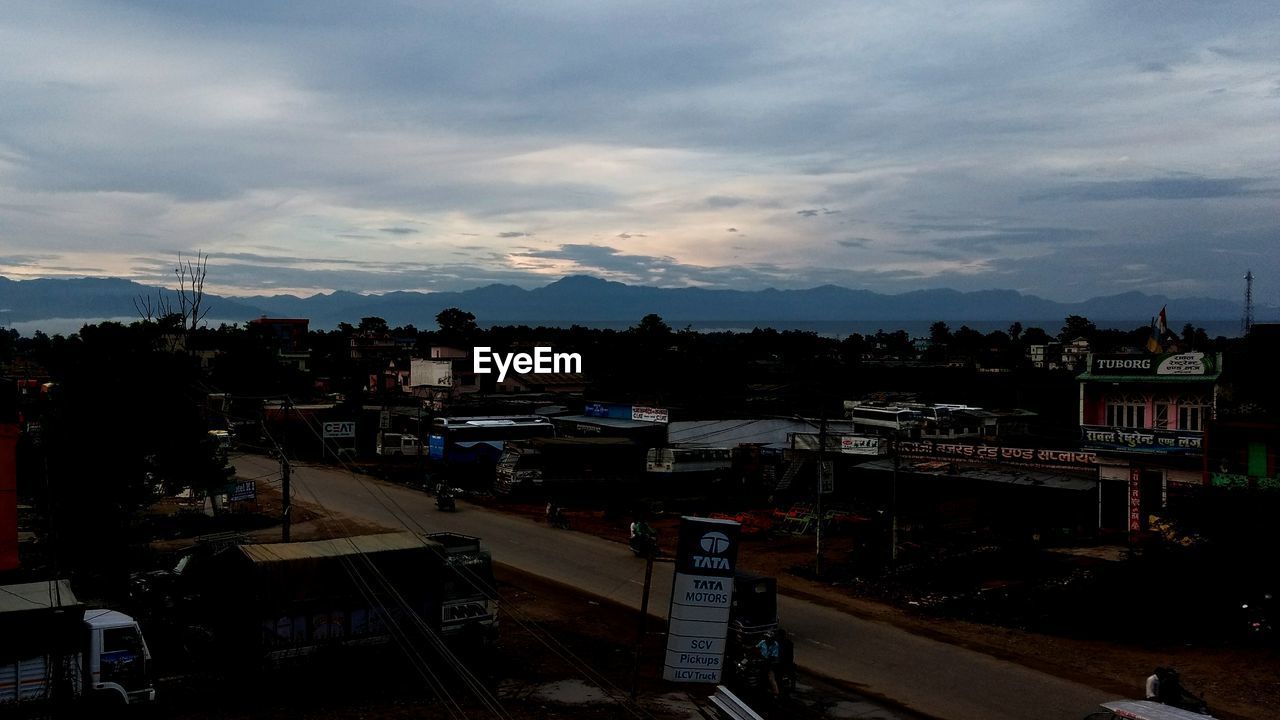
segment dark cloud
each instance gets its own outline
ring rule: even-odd
[[[1096,236],[1094,231],[1085,229],[1046,227],[1015,227],[991,232],[942,238],[931,241],[939,247],[988,252],[1014,246],[1043,245],[1059,246],[1081,242]]]
[[[822,208],[816,208],[804,209],[796,211],[796,214],[806,217],[815,217],[821,215],[830,215],[839,213],[841,211],[835,210],[831,210],[824,207]]]
[[[0,265],[17,266],[42,266],[49,262],[57,259],[58,255],[42,254],[15,254],[13,255],[0,255]]]
[[[389,227],[379,228],[380,232],[397,235],[403,235],[416,234],[420,232],[418,229],[406,227],[398,227]]]
[[[267,255],[254,253],[240,252],[225,253],[216,252],[206,254],[213,261],[224,260],[240,261],[276,265],[292,265],[312,263],[317,264],[336,264],[357,266],[367,264],[366,262],[344,258],[322,257],[314,257],[306,258],[298,256],[276,255]]]
[[[848,248],[864,248],[873,243],[874,241],[868,238],[859,238],[855,237],[836,240],[837,245]]]
[[[1263,181],[1253,178],[1170,177],[1144,180],[1081,182],[1024,195],[1022,199],[1030,201],[1057,200],[1096,201],[1115,201],[1140,199],[1181,200],[1259,197],[1272,197],[1280,195],[1280,191],[1259,187]]]
[[[498,233],[497,237],[502,238],[534,237],[534,234],[520,231],[506,231]]]
[[[731,208],[740,206],[750,202],[746,198],[727,196],[707,196],[703,202],[707,207],[719,209],[722,208]]]
[[[740,231],[735,227],[729,227],[731,228],[726,228],[726,232],[733,233],[737,233]]]

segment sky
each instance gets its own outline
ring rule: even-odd
[[[1133,290],[1177,296],[1240,297],[1246,268],[1255,271],[1259,301],[1280,304],[1280,15],[1268,2],[695,2],[560,0],[508,2],[23,2],[0,1],[0,272],[7,277],[115,276],[168,285],[179,254],[209,253],[208,290],[229,295],[464,289],[497,282],[535,288],[570,273],[663,287],[798,288],[830,283],[888,293],[936,287],[1014,289],[1065,302]]]

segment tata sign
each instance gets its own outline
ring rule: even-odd
[[[338,422],[327,422],[323,423],[323,439],[355,439],[355,422],[349,421],[340,421]]]
[[[663,678],[676,682],[721,683],[740,531],[739,523],[727,520],[682,517],[670,608],[668,635]]]

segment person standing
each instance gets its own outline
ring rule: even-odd
[[[780,693],[776,670],[780,655],[780,647],[774,632],[768,632],[756,647],[765,665],[765,675],[771,695],[776,699]]]

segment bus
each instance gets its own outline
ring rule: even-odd
[[[445,417],[433,419],[428,439],[428,456],[432,461],[454,464],[494,463],[500,455],[507,441],[551,437],[555,436],[554,427],[547,417],[534,415],[510,416]]]
[[[855,404],[847,407],[847,416],[853,425],[853,431],[858,432],[912,436],[918,433],[923,421],[922,415],[919,410],[898,406],[884,406]]]
[[[696,447],[676,447],[650,448],[646,454],[645,469],[646,473],[668,476],[686,477],[696,475],[723,475],[728,473],[732,464],[732,454],[729,448]]]

